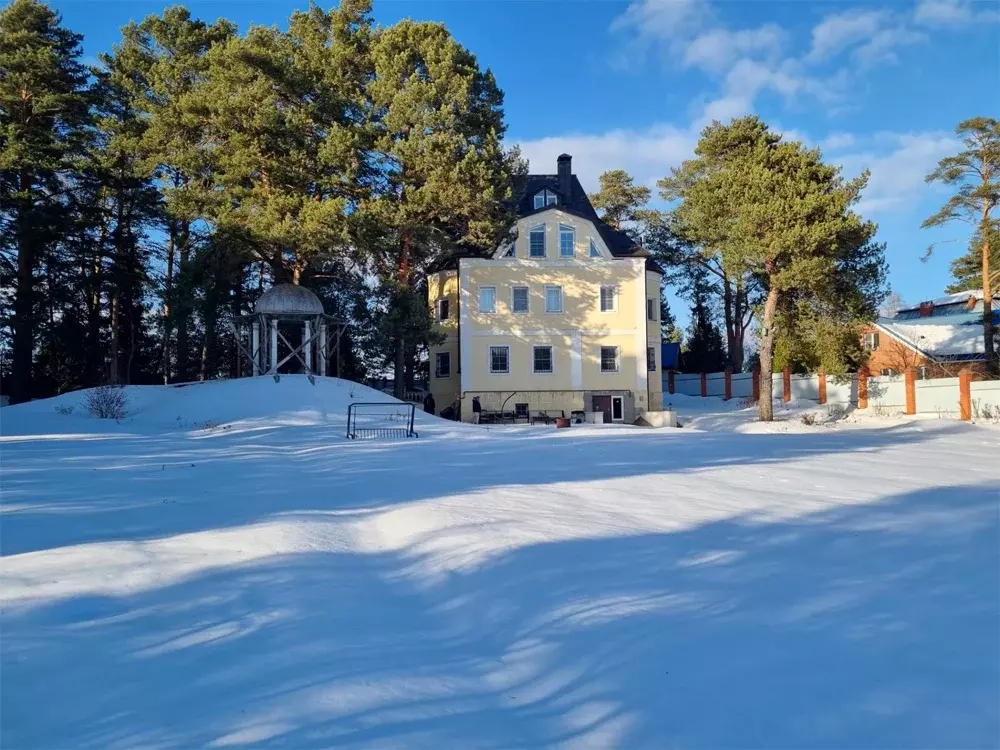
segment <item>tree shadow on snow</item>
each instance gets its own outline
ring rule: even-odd
[[[593,437],[544,431],[370,443],[344,441],[339,430],[323,427],[300,427],[237,435],[220,434],[210,441],[176,435],[107,442],[82,441],[73,449],[39,442],[9,443],[4,446],[4,519],[0,539],[4,555],[93,542],[148,539],[259,522],[279,514],[335,512],[362,515],[397,504],[509,486],[527,487],[569,481],[593,481],[643,476],[669,490],[672,476],[714,467],[771,465],[827,455],[871,454],[969,429],[962,424],[930,429],[903,425],[880,430],[818,431],[806,437],[799,434],[743,434],[629,430]]]
[[[995,485],[971,485],[920,491],[806,516],[767,522],[735,517],[672,533],[540,543],[515,549],[459,572],[439,570],[433,555],[413,549],[401,554],[303,553],[220,570],[127,597],[83,597],[4,614],[2,715],[3,747],[221,746],[226,745],[464,747],[546,747],[566,742],[595,747],[661,748],[666,747],[993,747],[1000,741],[998,498]]]

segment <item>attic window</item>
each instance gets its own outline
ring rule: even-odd
[[[554,205],[558,202],[557,194],[547,189],[543,189],[534,195],[534,209],[539,209],[547,206]]]
[[[589,242],[589,254],[591,258],[601,257],[600,252],[596,244],[592,238],[591,238]]]

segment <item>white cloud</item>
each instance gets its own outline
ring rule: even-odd
[[[918,5],[914,14],[914,18],[917,23],[930,27],[962,26],[977,23],[988,23],[1000,21],[1000,12],[996,8],[978,11],[970,0],[921,0]]]
[[[925,177],[937,164],[940,159],[957,151],[961,144],[951,135],[946,133],[931,132],[912,134],[900,134],[882,133],[874,138],[875,145],[889,146],[889,151],[851,153],[834,160],[842,163],[846,176],[855,176],[867,168],[871,171],[871,176],[858,207],[863,216],[902,210],[913,207],[931,187],[925,185]]]
[[[595,191],[598,187],[598,177],[604,171],[611,169],[625,169],[639,183],[654,187],[656,180],[669,174],[671,168],[692,157],[698,136],[696,131],[667,124],[659,124],[644,130],[614,130],[599,134],[571,134],[518,142],[523,154],[528,160],[532,173],[555,173],[557,155],[567,152],[573,156],[573,169],[586,190]]]
[[[830,134],[827,138],[820,142],[820,147],[825,150],[838,150],[852,147],[855,143],[856,139],[854,135],[850,133],[843,132]]]
[[[689,38],[713,20],[714,16],[707,0],[638,0],[629,5],[623,14],[614,19],[611,25],[611,31],[632,31],[641,37],[663,39]]]
[[[684,51],[683,62],[685,66],[699,67],[709,72],[718,73],[727,69],[740,57],[757,53],[763,53],[769,57],[776,57],[784,41],[784,31],[774,23],[751,29],[732,31],[720,28],[711,30],[698,36],[689,43]]]
[[[812,62],[817,62],[829,59],[843,50],[860,42],[871,39],[888,20],[889,14],[885,11],[864,11],[850,10],[839,14],[829,16],[812,29],[812,45],[806,59]]]
[[[864,65],[871,65],[882,62],[895,64],[899,61],[893,49],[899,47],[919,43],[927,40],[927,35],[901,27],[882,30],[876,34],[868,42],[857,49],[854,53],[855,58]]]

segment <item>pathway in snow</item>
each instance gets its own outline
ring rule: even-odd
[[[45,402],[3,410],[0,590],[0,744],[4,747],[226,746],[254,743],[303,746],[510,747],[588,746],[595,747],[982,747],[1000,744],[1000,461],[1000,433],[944,420],[809,428],[790,421],[764,434],[738,434],[739,414],[680,414],[689,425],[713,430],[470,428],[421,417],[421,439],[391,443],[350,443],[341,437],[349,386],[330,380],[313,387],[293,378],[136,392],[137,416],[119,426],[56,415]]]

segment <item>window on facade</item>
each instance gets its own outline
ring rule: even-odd
[[[560,248],[560,257],[573,257],[575,250],[575,231],[572,226],[564,225],[560,224],[559,228]]]
[[[556,193],[547,189],[543,189],[535,194],[533,198],[533,203],[534,209],[539,209],[547,206],[556,204],[558,200]]]
[[[504,374],[509,373],[509,346],[492,346],[489,348],[490,370],[490,374]]]
[[[479,287],[479,313],[496,313],[496,287]]]
[[[531,229],[529,235],[529,253],[530,257],[545,257],[545,226],[541,225]]]
[[[541,374],[549,374],[553,372],[553,367],[552,346],[535,346],[533,349],[533,372]]]
[[[589,241],[589,254],[591,258],[600,257],[600,252],[596,244],[592,238]]]
[[[512,288],[511,307],[513,313],[529,313],[529,288],[525,286],[516,286]]]
[[[655,321],[657,318],[657,313],[656,300],[648,298],[646,307],[647,311],[647,320],[651,321]]]
[[[872,332],[864,334],[864,346],[866,350],[873,351],[879,349],[879,334],[876,332]]]
[[[601,372],[618,372],[619,366],[618,347],[614,346],[601,346]]]
[[[647,367],[648,371],[652,372],[656,372],[656,363],[655,348],[651,347],[647,347]]]
[[[925,380],[930,379],[929,367],[925,366],[918,367],[918,379]]]
[[[600,286],[600,312],[611,312],[616,310],[617,306],[617,291],[615,286]]]
[[[895,376],[899,374],[897,369],[892,368],[882,368],[880,374],[883,376]]]
[[[561,286],[547,286],[545,289],[545,313],[559,313],[563,312],[563,291]]]
[[[529,404],[525,403],[515,403],[515,418],[518,419],[525,419],[525,420],[529,418]]]
[[[446,299],[440,299],[437,304],[438,310],[438,321],[445,321],[449,319],[450,311],[450,300]]]
[[[435,377],[440,378],[449,378],[451,375],[450,360],[450,352],[440,352],[435,355]]]

